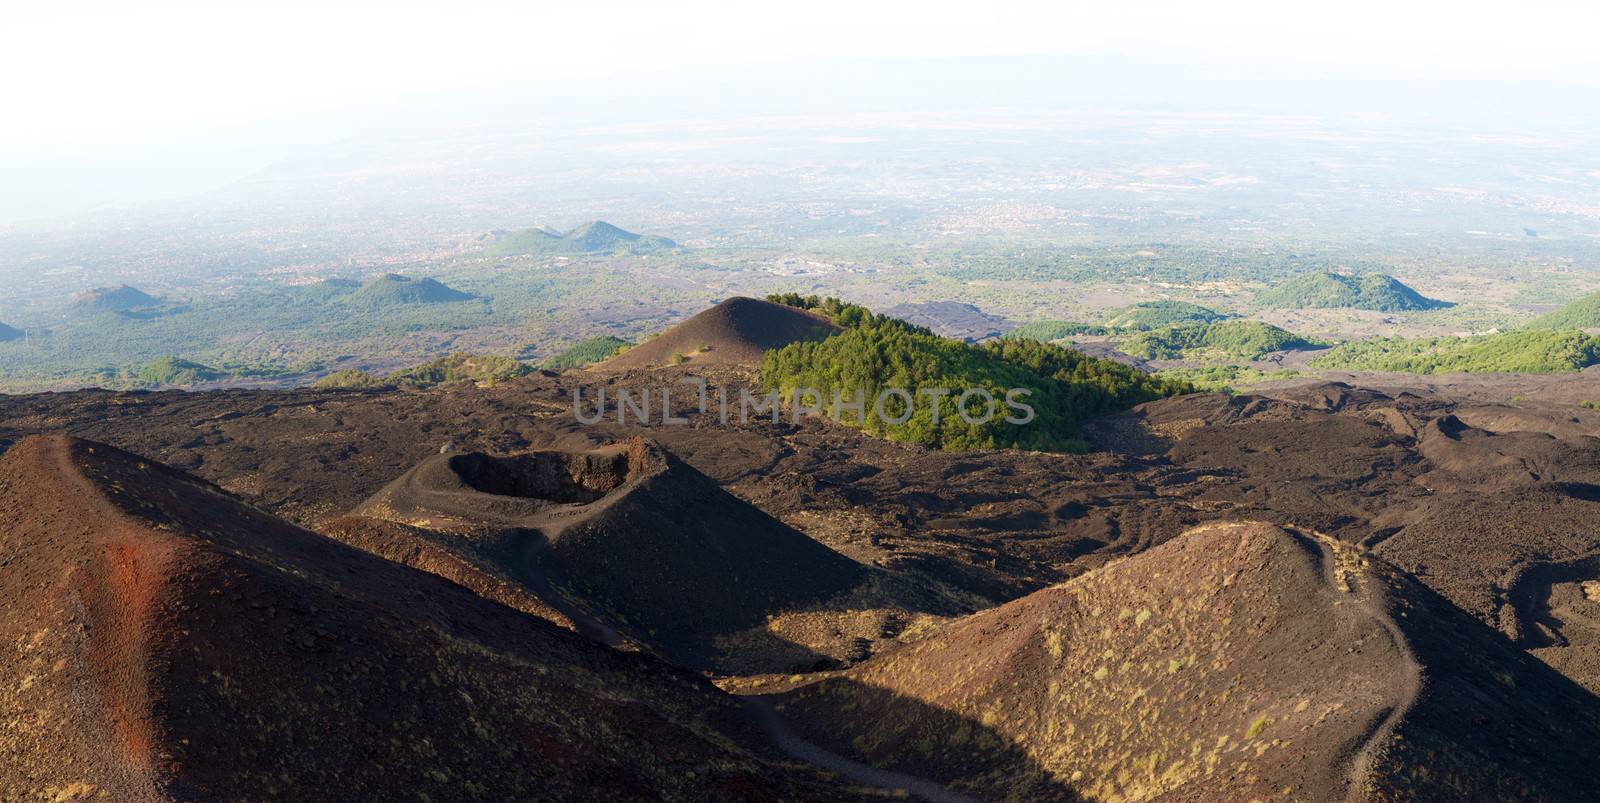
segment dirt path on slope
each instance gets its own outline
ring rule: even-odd
[[[1365,801],[1364,780],[1371,775],[1378,759],[1393,737],[1395,730],[1417,703],[1422,692],[1422,668],[1397,622],[1383,607],[1368,575],[1357,571],[1359,586],[1340,577],[1334,539],[1311,531],[1292,529],[1291,531],[1315,544],[1320,553],[1326,582],[1330,587],[1356,596],[1362,611],[1387,633],[1403,660],[1406,669],[1401,688],[1401,697],[1376,726],[1352,758],[1345,800],[1354,803]]]
[[[889,789],[904,790],[916,797],[931,803],[978,803],[975,799],[952,791],[933,781],[905,774],[881,769],[850,759],[827,750],[798,736],[769,702],[745,696],[742,701],[773,742],[784,752],[794,758],[836,773],[863,785]]]

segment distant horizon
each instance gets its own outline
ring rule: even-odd
[[[494,118],[522,97],[508,87],[502,97],[485,93],[465,98],[434,98],[438,108],[467,117],[427,117],[420,106],[357,126],[330,121],[298,130],[287,128],[242,129],[228,145],[174,142],[129,145],[91,154],[18,164],[0,163],[0,187],[21,189],[0,192],[0,229],[20,225],[82,222],[85,217],[203,196],[337,144],[375,138],[416,136],[432,128],[494,128],[512,130],[534,123],[526,109]],[[1292,80],[1247,73],[1235,76],[1239,87],[1268,88],[1275,94],[1229,93],[1229,84],[1205,82],[1213,94],[1184,99],[1192,108],[1164,107],[1155,95],[1127,97],[1123,106],[1095,106],[1096,100],[1064,101],[1054,107],[1042,99],[1010,98],[1011,104],[990,108],[886,93],[854,99],[841,87],[842,108],[782,109],[717,107],[724,96],[683,90],[683,99],[702,103],[674,115],[662,93],[648,93],[611,124],[650,126],[717,123],[771,117],[794,120],[852,114],[982,114],[1043,112],[1093,115],[1237,113],[1241,107],[1274,116],[1311,113],[1303,109],[1286,109],[1275,115],[1268,109],[1291,94]],[[1322,109],[1321,115],[1410,114],[1393,122],[1410,125],[1425,121],[1461,125],[1456,116],[1498,115],[1495,124],[1504,131],[1535,134],[1550,117],[1563,117],[1574,127],[1591,118],[1600,129],[1600,105],[1600,90],[1545,82],[1496,82],[1457,80],[1413,83],[1355,82],[1334,72],[1302,75],[1309,96],[1337,87],[1343,96],[1364,105]],[[581,91],[528,99],[562,111],[567,119],[587,125],[603,125]],[[1008,64],[1014,59],[939,59],[941,65]],[[1188,70],[1168,65],[1152,68],[1157,74],[1190,75]],[[1362,94],[1355,89],[1380,83],[1391,91]],[[810,72],[801,69],[784,77],[799,85]],[[1100,62],[1111,57],[1085,57],[1055,62]],[[755,83],[746,75],[735,84],[746,89]],[[662,88],[672,86],[671,79],[658,79]],[[1106,82],[1123,90],[1127,83]]]
[[[542,36],[547,29],[594,24],[590,15],[573,9],[517,9],[478,1],[444,11],[404,4],[378,21],[365,1],[330,5],[166,2],[129,12],[114,5],[80,2],[21,10],[0,44],[0,69],[23,77],[6,91],[12,107],[29,110],[0,133],[0,226],[96,213],[205,193],[344,138],[468,117],[544,124],[519,106],[630,119],[951,106],[1044,104],[1059,94],[1065,107],[1114,95],[1121,108],[1159,108],[1192,102],[1167,85],[1175,83],[1218,111],[1251,105],[1288,108],[1311,101],[1364,102],[1409,111],[1433,108],[1438,93],[1468,104],[1478,94],[1510,124],[1525,110],[1600,108],[1600,58],[1580,35],[1600,22],[1600,11],[1539,3],[1511,16],[1489,4],[1354,4],[1335,10],[1289,10],[1258,2],[1213,3],[1200,10],[1161,1],[1112,10],[1084,4],[1004,3],[981,16],[958,4],[825,4],[805,14],[779,15],[712,1],[667,10],[626,3],[607,19],[609,37]],[[530,40],[506,41],[504,31],[536,31]]]

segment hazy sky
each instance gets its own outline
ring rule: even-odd
[[[1600,4],[1540,2],[1235,2],[871,2],[594,2],[529,3],[449,2],[188,2],[94,3],[48,0],[6,11],[0,33],[0,101],[7,113],[0,140],[0,222],[22,207],[50,212],[85,202],[76,186],[114,169],[133,171],[127,192],[160,195],[158,176],[185,187],[326,138],[421,95],[508,85],[554,86],[575,81],[613,81],[618,92],[642,75],[863,59],[887,60],[1028,54],[1113,54],[1148,60],[1340,71],[1423,79],[1548,80],[1592,85],[1600,82],[1600,51],[1593,38],[1600,25]]]

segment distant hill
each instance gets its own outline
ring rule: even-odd
[[[1527,325],[1531,328],[1587,329],[1600,328],[1600,293],[1595,293],[1583,297],[1559,309],[1537,318]]]
[[[350,279],[333,278],[293,288],[291,292],[296,299],[314,303],[322,303],[353,294],[361,289],[361,283]]]
[[[25,332],[0,322],[0,342],[11,341],[21,339],[25,336]]]
[[[966,340],[972,342],[1000,336],[1016,326],[1011,320],[984,312],[978,307],[969,303],[946,300],[922,303],[902,304],[883,310],[885,314],[931,330],[938,335]]]
[[[543,367],[550,370],[558,370],[589,365],[614,356],[619,350],[633,345],[628,341],[608,335],[601,335],[580,341],[544,363]]]
[[[603,221],[592,221],[576,228],[562,236],[562,240],[585,252],[611,251],[619,248],[652,247],[675,247],[676,243],[664,237],[642,235],[627,231]]]
[[[228,378],[231,374],[174,356],[169,355],[157,359],[139,368],[134,375],[141,382],[158,385],[189,385],[201,382],[216,381]]]
[[[1278,309],[1349,308],[1388,312],[1429,310],[1450,307],[1451,303],[1428,298],[1388,275],[1370,272],[1356,276],[1326,272],[1317,272],[1303,275],[1257,295],[1254,303],[1260,307]]]
[[[1146,359],[1165,360],[1195,359],[1212,356],[1254,360],[1273,352],[1314,346],[1314,342],[1274,325],[1255,320],[1228,320],[1205,324],[1190,324],[1163,328],[1139,334],[1121,344],[1120,349],[1128,354]]]
[[[597,219],[577,227],[563,234],[540,228],[526,229],[509,233],[485,251],[484,255],[492,257],[527,255],[548,255],[627,252],[632,253],[645,253],[676,248],[677,244],[668,238],[634,233]]]
[[[119,312],[162,305],[164,301],[125,284],[114,287],[102,287],[89,290],[73,296],[71,303],[72,307],[82,310]]]
[[[496,257],[545,254],[557,251],[562,241],[562,234],[541,228],[531,228],[495,235],[500,238],[483,252],[485,256]]]
[[[354,306],[381,307],[406,304],[444,303],[471,300],[474,296],[451,288],[431,278],[416,279],[398,274],[386,274],[369,282],[350,296],[350,301]]]
[[[1187,302],[1164,300],[1138,303],[1112,311],[1106,318],[1104,324],[1107,329],[1140,330],[1149,330],[1180,324],[1209,323],[1227,319],[1229,315]]]
[[[782,304],[735,296],[600,364],[606,369],[639,368],[685,363],[701,364],[760,366],[764,351],[804,340],[819,340],[839,331],[839,327],[822,315]]]

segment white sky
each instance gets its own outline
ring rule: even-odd
[[[1424,77],[1600,81],[1600,4],[1537,2],[1226,2],[890,2],[815,0],[811,2],[584,2],[498,4],[485,2],[189,2],[91,3],[50,0],[0,15],[0,100],[9,120],[0,127],[0,150],[60,150],[325,111],[334,106],[390,103],[416,89],[472,87],[515,80],[534,82],[602,77],[694,66],[737,66],[863,58],[950,57],[1012,53],[1105,53],[1250,65],[1345,69]]]
[[[0,200],[27,209],[30,183],[42,196],[49,188],[41,175],[100,175],[102,165],[124,165],[155,149],[199,163],[209,151],[224,163],[248,141],[269,161],[274,147],[306,147],[335,120],[358,123],[363,115],[403,107],[406,98],[433,91],[635,77],[698,68],[738,68],[862,59],[950,58],[1010,54],[1107,54],[1162,61],[1358,72],[1412,78],[1541,80],[1600,85],[1600,4],[1524,0],[1514,3],[1345,0],[1318,4],[1291,0],[1096,0],[1092,2],[802,0],[492,3],[481,0],[306,2],[0,0],[0,184]],[[213,180],[202,163],[196,182]],[[57,190],[74,198],[83,193],[64,185]]]

